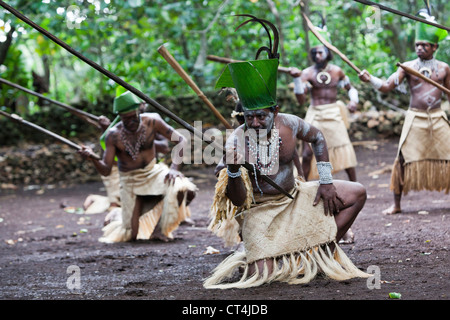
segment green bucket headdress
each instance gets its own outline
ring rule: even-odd
[[[216,84],[215,88],[225,88],[223,87],[235,88],[242,104],[244,110],[255,110],[269,108],[277,105],[276,93],[277,83],[277,77],[279,61],[278,46],[279,41],[278,32],[275,26],[271,23],[265,20],[257,18],[251,15],[244,14],[240,14],[236,16],[246,16],[251,18],[238,26],[235,31],[244,25],[250,22],[258,22],[264,27],[269,37],[269,47],[265,46],[259,48],[257,52],[255,60],[232,63],[228,64]],[[259,54],[264,51],[267,52],[269,59],[264,59],[258,60]],[[272,46],[272,39],[268,28],[266,24],[272,29],[274,36],[274,42]]]
[[[120,86],[116,89],[116,98],[114,99],[113,108],[113,112],[116,114],[125,113],[138,109],[142,101],[141,99],[131,92],[127,90],[124,87]],[[140,90],[138,87],[136,89]]]
[[[123,87],[119,86],[116,90],[116,96],[113,103],[113,112],[116,114],[126,113],[135,110],[139,109],[140,105],[143,101],[138,97],[134,94]],[[100,138],[100,144],[103,150],[105,150],[105,138],[108,131],[120,121],[120,115],[118,115],[111,123],[105,131]],[[140,86],[137,84],[133,84],[134,87],[140,91]]]
[[[415,42],[422,41],[431,43],[436,44],[443,40],[447,37],[448,33],[447,31],[425,23],[420,22],[416,25],[415,36]],[[419,14],[427,20],[435,23],[435,17],[431,15],[431,11],[429,7],[426,9],[419,10]]]

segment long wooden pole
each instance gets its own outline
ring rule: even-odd
[[[423,80],[435,86],[446,93],[448,95],[450,95],[450,90],[431,79],[425,76],[419,72],[403,64],[399,63],[395,64],[400,67],[406,71],[408,73],[418,77]]]
[[[77,150],[81,150],[83,148],[82,147],[75,143],[61,136],[60,136],[53,132],[46,129],[35,124],[25,120],[19,116],[14,114],[9,114],[5,112],[0,110],[0,115],[2,115],[14,121],[25,125],[48,135],[63,143],[68,145],[73,148]],[[100,156],[96,155],[97,154],[92,154],[91,156],[99,160],[101,159]]]
[[[206,140],[202,132],[196,129],[185,121],[163,106],[123,80],[119,77],[96,63],[87,58],[72,48],[64,42],[46,30],[29,19],[17,10],[0,0],[0,6],[11,12],[12,14],[32,27],[66,50],[80,59],[115,82],[136,95],[143,100],[188,130],[195,135],[201,138],[205,142],[215,146],[215,148],[223,153],[223,147],[214,141]],[[258,170],[257,172],[263,180],[288,197],[293,199],[292,195],[291,195],[266,175],[261,175]],[[243,166],[248,170],[254,170],[253,166],[247,162],[241,165]]]
[[[99,121],[99,117],[79,109],[72,107],[68,105],[52,99],[48,98],[43,95],[33,91],[14,83],[2,78],[0,78],[0,83],[2,83],[12,87],[23,91],[32,95],[40,98],[50,102],[51,103],[61,107],[67,110],[71,113],[81,118],[86,121],[88,118],[97,122]],[[90,123],[96,125],[90,121],[87,121]]]
[[[414,20],[431,25],[444,30],[450,31],[450,28],[428,20],[409,14],[402,12],[398,10],[392,9],[388,7],[371,1],[361,0],[353,0],[355,1],[365,5],[377,7],[383,10]]]
[[[219,120],[227,129],[234,129],[229,123],[222,115],[214,106],[205,95],[181,66],[178,62],[171,54],[164,45],[163,45],[158,48],[158,51],[163,57],[181,77],[194,91],[200,99],[202,99],[205,103]]]
[[[244,61],[231,59],[229,58],[221,57],[213,55],[208,55],[207,58],[207,60],[218,62],[225,64],[238,62],[242,62]],[[278,71],[280,72],[289,74],[291,69],[286,67],[278,67]]]
[[[302,14],[304,18],[307,23],[308,27],[311,31],[318,39],[321,43],[322,43],[329,49],[339,55],[344,62],[345,62],[353,69],[358,73],[358,76],[361,72],[361,70],[355,65],[340,51],[334,46],[324,39],[315,29],[315,27],[307,16],[303,13]]]

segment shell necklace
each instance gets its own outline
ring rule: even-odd
[[[142,125],[142,123],[141,118],[138,129],[135,132],[131,133],[124,127],[122,128],[121,133],[121,139],[125,147],[125,149],[130,156],[131,156],[133,160],[136,160],[139,153],[140,149],[144,144],[146,140],[146,127]],[[133,141],[135,136],[139,133],[139,134],[134,144],[129,141]]]
[[[415,69],[416,69],[422,74],[429,78],[431,78],[432,73],[434,72],[438,75],[438,70],[437,63],[435,58],[433,58],[429,60],[423,60],[419,58],[416,61],[415,65]]]
[[[282,140],[279,136],[279,130],[275,128],[271,130],[271,136],[267,141],[266,139],[262,140],[258,138],[256,134],[253,130],[248,134],[249,138],[247,142],[250,158],[255,161],[256,166],[262,175],[272,175],[277,172],[273,172],[275,165],[278,165],[279,161],[279,149],[282,144]]]
[[[328,72],[330,65],[327,65],[324,69],[317,73],[316,78],[317,82],[321,84],[324,83],[327,85],[331,82],[331,76]],[[322,80],[322,77],[326,77],[326,80]]]

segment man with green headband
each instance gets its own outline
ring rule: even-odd
[[[276,54],[271,54],[268,59],[233,63],[228,64],[215,86],[235,88],[243,107],[245,123],[237,128],[227,139],[225,147],[226,154],[225,161],[226,167],[220,172],[211,209],[214,217],[208,228],[217,235],[227,237],[226,241],[231,239],[231,229],[235,234],[234,240],[239,241],[239,232],[242,237],[244,250],[237,250],[216,267],[213,273],[204,283],[205,288],[244,288],[257,286],[273,281],[283,281],[291,283],[307,283],[313,279],[319,269],[332,279],[346,279],[368,276],[356,268],[336,243],[347,231],[364,205],[366,198],[365,188],[359,183],[344,181],[333,181],[325,139],[320,131],[296,116],[280,113],[276,95],[277,71],[279,62]],[[320,181],[305,182],[293,176],[297,140],[310,142],[318,162]],[[261,175],[266,175],[292,195],[292,199],[283,194],[261,179]],[[243,271],[241,280],[226,283],[226,278],[231,277],[237,269]],[[244,160],[252,166],[251,171],[241,166]],[[269,22],[255,18],[259,22]]]
[[[397,154],[392,171],[390,188],[394,194],[394,204],[382,212],[386,214],[395,214],[401,212],[401,200],[402,194],[406,194],[412,190],[416,191],[425,190],[450,192],[450,186],[450,130],[449,123],[445,112],[441,107],[443,92],[437,87],[414,75],[407,73],[401,67],[385,81],[371,75],[365,70],[361,72],[360,79],[365,82],[369,82],[377,91],[388,92],[400,86],[404,80],[408,83],[411,95],[409,108],[406,115],[401,135]],[[418,58],[403,64],[414,69],[450,90],[450,69],[448,64],[434,58],[439,46],[439,42],[446,38],[448,32],[424,23],[417,23],[416,30],[415,50]],[[435,18],[425,14],[425,18],[433,20]]]
[[[157,113],[140,113],[139,108],[142,102],[136,95],[129,91],[125,91],[115,98],[113,108],[118,117],[109,128],[106,133],[105,142],[105,149],[102,160],[91,159],[92,150],[84,145],[80,153],[84,157],[91,160],[99,173],[105,176],[109,175],[116,159],[119,171],[120,183],[121,219],[112,221],[103,228],[104,234],[99,240],[106,243],[128,241],[139,239],[153,239],[168,241],[173,238],[172,232],[178,227],[180,223],[190,216],[188,205],[195,195],[196,186],[183,176],[179,169],[178,161],[173,161],[169,169],[165,164],[156,162],[156,153],[155,142],[157,134],[182,146],[187,143],[186,139],[165,122]]]
[[[86,214],[104,213],[108,212],[105,218],[105,225],[121,216],[120,210],[115,210],[116,208],[120,208],[121,204],[120,199],[120,183],[119,172],[116,161],[115,161],[110,174],[107,176],[100,175],[106,192],[106,197],[98,194],[90,194],[85,200],[83,206]],[[157,134],[155,138],[155,150],[156,154],[167,154],[170,150],[168,140],[159,134]],[[104,134],[108,130],[111,125],[111,121],[105,116],[101,115],[99,118],[99,124]],[[146,109],[145,103],[141,103],[139,109],[140,113],[144,113]]]
[[[307,99],[307,94],[311,92],[311,102],[304,120],[320,129],[324,135],[327,143],[330,161],[333,166],[333,173],[345,170],[350,181],[357,181],[355,168],[357,164],[356,155],[348,134],[347,108],[350,112],[356,111],[359,100],[358,92],[351,84],[348,78],[340,67],[329,63],[332,59],[332,52],[316,38],[313,33],[309,31],[311,42],[310,56],[315,64],[302,71],[293,67],[289,73],[294,77],[294,93],[299,104],[303,105]],[[305,176],[308,180],[317,179],[316,166],[311,148],[308,144],[303,143],[302,164]],[[339,88],[347,89],[350,102],[346,105],[337,98]],[[325,27],[316,29],[324,38],[329,40],[329,35]]]

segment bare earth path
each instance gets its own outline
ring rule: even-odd
[[[396,154],[397,140],[379,140],[355,146],[359,163],[357,174],[360,182],[367,187],[368,200],[352,228],[356,236],[354,245],[341,245],[354,263],[363,270],[379,270],[382,279],[378,289],[364,279],[336,282],[320,277],[307,285],[291,285],[276,283],[251,289],[205,290],[201,281],[210,274],[211,270],[231,252],[229,248],[224,248],[221,241],[206,230],[215,181],[211,168],[187,172],[193,178],[201,191],[191,205],[195,226],[182,225],[175,233],[176,240],[171,243],[144,241],[108,245],[99,243],[104,214],[90,215],[65,212],[60,206],[61,202],[80,208],[89,193],[103,194],[101,182],[56,189],[37,189],[25,191],[22,187],[16,191],[0,190],[0,300],[37,300],[200,300],[204,302],[234,300],[390,300],[389,292],[401,293],[401,300],[450,300],[450,234],[450,195],[436,192],[413,192],[403,197],[403,213],[391,216],[384,215],[380,212],[392,203],[392,195],[388,188],[390,173],[389,168]],[[73,274],[73,270],[78,270],[80,288],[69,289],[67,282]],[[218,250],[218,254],[204,254],[209,245]],[[347,179],[344,173],[339,173],[335,178]]]

